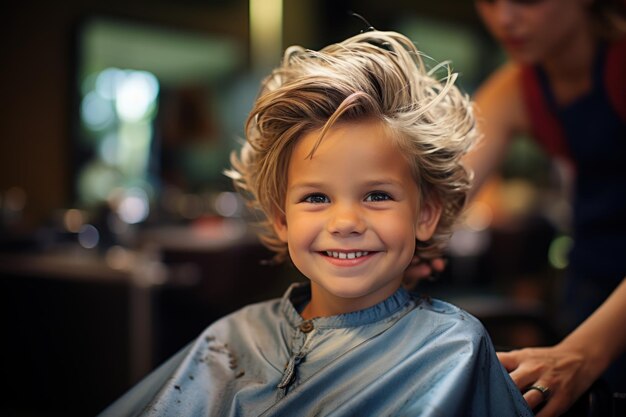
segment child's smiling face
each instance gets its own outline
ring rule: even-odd
[[[401,284],[404,271],[414,254],[416,237],[421,240],[428,240],[435,229],[441,209],[431,203],[419,205],[420,195],[408,163],[381,122],[370,120],[338,124],[331,128],[311,158],[307,158],[319,135],[319,130],[304,134],[294,147],[289,164],[284,217],[275,218],[275,229],[281,240],[287,242],[291,259],[299,270],[312,281],[312,301],[304,312],[309,316],[326,316],[354,311],[372,306],[393,294]]]

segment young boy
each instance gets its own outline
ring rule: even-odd
[[[458,308],[437,300],[425,300],[408,293],[401,286],[404,271],[417,251],[423,258],[439,253],[464,203],[470,181],[459,161],[476,137],[471,105],[453,84],[455,77],[450,72],[442,83],[425,70],[418,51],[408,39],[398,33],[370,31],[315,52],[297,47],[288,48],[281,65],[267,78],[247,122],[247,141],[229,174],[254,208],[265,216],[261,238],[281,261],[288,257],[311,282],[291,285],[282,299],[251,305],[215,322],[189,346],[168,361],[108,409],[102,415],[215,416],[370,416],[393,415],[438,416],[532,416],[523,399],[498,361],[486,332],[477,320]]]

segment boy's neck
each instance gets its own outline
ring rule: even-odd
[[[391,283],[384,288],[384,291],[378,292],[374,295],[365,295],[360,297],[346,298],[339,297],[328,293],[325,289],[315,282],[311,282],[311,300],[305,307],[300,314],[303,319],[308,320],[321,317],[327,317],[350,313],[366,309],[371,307],[383,301],[391,296],[397,291],[401,284],[401,279],[396,283]]]

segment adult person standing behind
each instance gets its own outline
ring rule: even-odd
[[[574,241],[565,286],[563,318],[569,331],[581,323],[610,295],[626,274],[626,149],[626,7],[623,0],[476,0],[476,8],[487,28],[506,50],[509,60],[488,79],[475,94],[476,103],[483,120],[484,145],[470,156],[468,163],[475,172],[476,188],[498,166],[512,137],[519,133],[530,133],[548,152],[571,161],[575,172],[572,228]],[[613,391],[626,392],[626,362],[622,356],[606,376]],[[527,381],[520,377],[521,382],[537,385],[538,381]]]
[[[474,193],[500,165],[513,138],[520,133],[530,133],[551,155],[569,160],[575,173],[572,228],[574,241],[563,296],[564,301],[562,322],[566,323],[564,330],[570,331],[592,314],[621,282],[626,273],[626,128],[626,0],[475,0],[476,9],[489,31],[507,52],[508,61],[488,78],[475,93],[475,100],[485,141],[465,161],[475,174]],[[503,362],[523,391],[551,379],[569,365],[557,365],[552,356],[531,348],[522,355],[507,356]],[[539,416],[554,416],[562,412],[584,391],[558,382],[543,399],[550,399]],[[622,354],[605,375],[613,391],[626,393],[626,358]],[[423,276],[429,268],[423,263],[406,272],[409,279]],[[540,390],[532,389],[524,395],[531,405],[536,405]],[[431,261],[432,268],[441,270],[442,260]],[[558,354],[554,346],[546,352]],[[624,317],[614,317],[618,323]]]

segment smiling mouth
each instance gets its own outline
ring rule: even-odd
[[[363,251],[344,252],[330,251],[325,251],[326,256],[338,259],[357,259],[368,255],[371,252]]]

